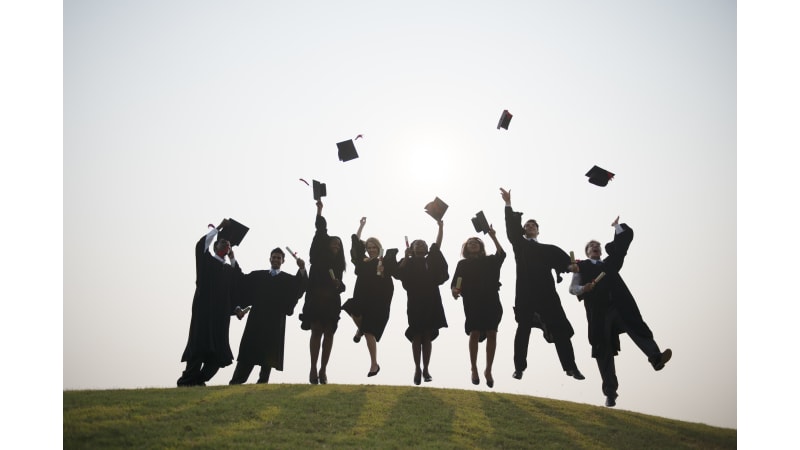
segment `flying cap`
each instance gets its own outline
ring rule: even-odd
[[[471,220],[476,232],[482,232],[485,234],[489,232],[490,228],[489,224],[483,212],[484,211],[480,211],[475,215],[477,216],[471,219]]]
[[[228,224],[219,231],[218,239],[225,239],[229,241],[232,247],[233,246],[239,245],[249,230],[249,228],[233,219],[228,218]]]
[[[427,204],[425,207],[425,211],[432,217],[437,221],[442,220],[445,213],[449,206],[436,196],[435,199]]]
[[[336,144],[338,149],[338,159],[344,162],[352,160],[358,158],[358,154],[355,147],[353,139],[349,140],[343,141]]]
[[[315,200],[319,200],[323,197],[327,195],[326,188],[326,184],[320,182],[316,180],[312,180],[313,186],[313,196]]]
[[[507,130],[511,119],[512,115],[508,110],[504,110],[501,115],[500,119],[498,123],[497,128],[498,129],[502,128]]]
[[[589,177],[589,182],[593,184],[601,187],[606,186],[611,179],[616,175],[610,172],[595,165],[584,175]]]

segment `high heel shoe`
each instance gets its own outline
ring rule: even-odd
[[[369,371],[367,375],[369,377],[371,377],[377,375],[380,370],[380,366],[378,365],[377,369],[374,371]]]
[[[421,383],[421,379],[422,375],[421,371],[417,369],[415,372],[413,380],[415,385],[420,385]]]
[[[321,372],[319,375],[319,383],[323,385],[327,384],[327,377],[325,372]]]
[[[319,378],[316,373],[311,373],[309,376],[309,380],[310,384],[315,385],[319,384]]]
[[[423,374],[423,378],[425,382],[429,382],[432,381],[432,376],[426,370]]]
[[[492,375],[485,372],[484,375],[485,375],[486,383],[489,388],[493,388],[494,382]]]
[[[479,385],[480,383],[480,379],[478,375],[476,370],[473,370],[472,373],[471,381],[473,385]]]

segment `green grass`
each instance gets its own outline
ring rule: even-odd
[[[673,420],[620,410],[549,399],[502,393],[415,387],[360,385],[251,385],[159,389],[63,391],[63,445],[65,449],[98,448],[234,448],[283,449],[306,448],[434,448],[438,449],[501,448],[610,448],[616,449],[693,448],[700,449],[737,448],[737,430]]]

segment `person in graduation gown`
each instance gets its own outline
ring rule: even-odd
[[[327,368],[341,311],[341,294],[346,289],[341,277],[346,268],[346,263],[341,238],[328,235],[326,218],[322,215],[323,204],[321,200],[316,200],[317,212],[315,222],[316,231],[312,241],[309,256],[310,264],[308,286],[302,311],[299,317],[302,329],[312,331],[309,344],[311,361],[309,380],[311,384],[327,384]]]
[[[522,213],[513,211],[511,204],[511,192],[501,188],[501,196],[505,203],[506,234],[512,246],[516,264],[516,286],[514,311],[517,327],[514,343],[514,360],[515,370],[512,377],[520,380],[527,365],[527,358],[531,328],[538,328],[542,330],[545,340],[555,345],[561,366],[568,376],[581,380],[585,378],[576,365],[573,346],[571,341],[574,331],[563,309],[552,273],[556,273],[558,282],[562,281],[561,273],[572,272],[578,269],[572,264],[569,255],[555,245],[538,243],[539,226],[535,220],[527,220],[523,226],[521,220]]]
[[[284,359],[286,317],[292,315],[299,299],[305,293],[308,277],[305,268],[305,263],[301,258],[296,259],[298,270],[295,276],[280,270],[285,260],[285,254],[279,246],[270,252],[270,270],[257,270],[243,276],[240,307],[251,307],[241,339],[235,370],[229,384],[242,384],[247,381],[255,365],[261,366],[257,383],[268,383],[272,368],[282,372]],[[236,313],[240,319],[244,314],[241,309]]]
[[[606,244],[607,257],[602,259],[601,243],[593,239],[586,244],[585,253],[589,259],[578,261],[578,272],[574,273],[570,288],[570,293],[577,296],[585,308],[588,326],[588,336],[592,349],[592,356],[596,360],[602,380],[602,391],[606,398],[605,406],[612,407],[616,405],[617,392],[619,385],[615,367],[614,358],[620,350],[619,334],[626,333],[647,357],[654,370],[661,370],[672,355],[670,348],[662,352],[653,337],[653,333],[643,319],[637,304],[631,293],[619,273],[623,264],[634,235],[632,229],[626,224],[619,224],[619,216],[611,225],[616,229],[613,241]]]
[[[350,315],[357,327],[357,331],[353,339],[357,343],[364,337],[370,358],[370,368],[366,376],[371,377],[377,375],[380,369],[377,359],[377,343],[381,339],[389,318],[394,286],[390,271],[393,266],[389,261],[384,265],[384,252],[380,241],[374,237],[367,238],[365,242],[361,240],[361,234],[366,221],[366,217],[362,217],[356,234],[351,235],[351,261],[355,267],[356,279],[353,296],[343,304],[342,309]],[[390,257],[393,261],[396,248]]]
[[[503,314],[503,310],[499,295],[500,281],[500,271],[506,255],[496,236],[494,228],[490,226],[488,233],[494,243],[496,250],[495,254],[487,255],[483,241],[477,237],[470,237],[462,247],[462,258],[457,265],[451,284],[451,291],[454,299],[462,297],[465,316],[465,331],[469,338],[468,344],[471,368],[471,382],[477,386],[480,382],[477,366],[477,357],[479,342],[486,341],[486,363],[484,374],[487,385],[491,388],[494,384],[492,369],[495,352],[498,327]]]
[[[407,293],[407,305],[408,327],[404,334],[412,344],[412,353],[415,366],[414,385],[420,385],[423,378],[427,382],[433,381],[429,369],[432,350],[432,341],[438,337],[440,329],[448,326],[445,315],[439,287],[449,279],[448,265],[440,249],[443,235],[443,220],[437,220],[438,232],[436,242],[429,247],[423,239],[414,240],[405,251],[405,257],[399,262],[395,275]]]
[[[200,238],[195,247],[196,277],[196,287],[192,304],[192,314],[188,339],[181,361],[186,363],[186,367],[177,382],[177,386],[204,386],[217,372],[221,368],[232,364],[233,356],[229,342],[229,328],[231,315],[235,314],[235,299],[242,272],[236,260],[229,241],[221,238],[214,241],[215,236],[229,224],[228,219],[224,219],[215,229],[213,225],[206,235]],[[208,251],[213,240],[213,253]],[[224,261],[227,255],[229,262]]]

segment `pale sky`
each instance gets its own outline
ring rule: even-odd
[[[474,234],[470,220],[479,209],[501,230],[504,210],[498,187],[511,188],[513,207],[540,222],[541,240],[580,255],[588,239],[611,240],[617,214],[637,232],[622,273],[660,347],[673,349],[674,359],[659,373],[626,336],[617,363],[620,384],[617,408],[688,421],[736,428],[736,7],[729,1],[630,1],[404,2],[403,7],[376,7],[373,2],[66,2],[64,9],[64,389],[173,387],[185,364],[179,362],[187,337],[194,284],[193,246],[211,224],[230,216],[252,229],[235,253],[244,272],[266,268],[271,248],[290,246],[306,259],[314,228],[315,205],[310,190],[298,178],[327,183],[324,213],[331,233],[348,241],[362,216],[368,217],[364,236],[377,236],[387,248],[403,246],[403,236],[434,241],[437,226],[422,207],[437,195],[451,206],[445,217],[443,253],[454,271],[462,242]],[[576,333],[572,340],[584,382],[565,377],[553,348],[534,331],[524,379],[512,380],[514,263],[510,257],[503,266],[501,296],[505,312],[499,331],[493,390],[601,405],[600,378],[588,344],[583,306],[567,292],[569,277],[557,288]],[[328,370],[329,383],[411,385],[414,368],[406,337],[405,292],[397,282],[390,322],[379,346],[380,376],[366,379],[369,361],[365,345],[351,342],[355,326],[343,312]],[[471,385],[463,308],[442,289],[449,326],[434,343],[429,387],[489,390]],[[309,333],[298,328],[302,299],[287,325],[285,370],[272,375],[273,383],[307,383]],[[589,184],[583,174],[595,164],[618,174],[605,189]],[[335,143],[358,135],[359,160],[338,162]],[[233,320],[229,334],[235,356],[245,322]],[[209,384],[228,384],[234,365],[222,369]],[[508,130],[495,129],[503,108],[514,115]],[[355,283],[351,264],[345,276],[347,300]]]
[[[759,260],[751,273],[738,270],[737,218],[742,218],[758,243],[767,248],[788,225],[767,220],[769,201],[754,201],[744,186],[737,197],[737,169],[767,185],[792,188],[789,167],[767,163],[769,157],[737,162],[737,102],[755,105],[748,111],[739,106],[739,118],[777,132],[742,136],[741,144],[758,154],[786,147],[776,133],[797,123],[796,111],[769,123],[762,115],[769,97],[797,96],[797,89],[770,91],[797,69],[767,70],[782,49],[748,41],[745,49],[755,62],[739,81],[766,78],[765,90],[737,99],[737,4],[730,1],[632,1],[404,2],[402,7],[375,6],[373,2],[299,2],[277,5],[262,2],[127,2],[71,1],[63,4],[63,154],[45,160],[28,151],[12,159],[54,185],[41,194],[56,205],[24,200],[22,184],[4,179],[4,196],[18,217],[48,215],[28,226],[32,236],[63,216],[63,277],[52,249],[61,243],[41,238],[40,260],[27,254],[16,303],[36,300],[41,316],[55,319],[51,329],[63,331],[63,352],[20,366],[12,376],[35,384],[52,382],[53,362],[63,362],[63,384],[52,390],[173,387],[185,364],[179,361],[187,339],[194,282],[193,246],[211,224],[229,216],[251,227],[236,256],[245,272],[267,268],[270,248],[289,246],[307,259],[316,211],[310,189],[297,179],[324,181],[328,189],[324,211],[331,233],[348,242],[362,216],[368,217],[364,235],[379,237],[386,248],[403,246],[403,236],[434,241],[437,225],[422,209],[436,195],[448,203],[442,249],[453,273],[462,243],[475,233],[469,220],[480,209],[502,231],[503,205],[498,188],[511,189],[514,208],[541,223],[541,240],[580,255],[587,239],[611,240],[611,221],[618,215],[637,232],[622,273],[660,347],[673,349],[674,357],[663,371],[655,372],[629,338],[623,337],[617,368],[620,385],[617,409],[736,429],[738,391],[748,406],[796,395],[796,388],[783,390],[786,354],[767,347],[794,339],[780,323],[793,316],[786,297],[747,283],[774,283]],[[501,298],[505,312],[499,328],[494,391],[602,405],[600,378],[588,344],[583,306],[568,293],[569,275],[557,288],[574,329],[575,362],[588,379],[579,382],[563,375],[554,349],[534,330],[524,379],[512,380],[514,263],[510,254],[502,270]],[[405,331],[405,292],[396,281],[391,318],[378,349],[381,374],[367,380],[367,347],[351,342],[355,326],[343,312],[328,370],[329,383],[412,385],[413,363]],[[471,384],[462,304],[441,288],[449,325],[434,343],[429,387],[488,390]],[[31,95],[15,97],[21,106],[3,113],[13,142],[58,145],[61,128],[50,135],[20,124],[34,120],[62,126],[36,106],[55,91],[28,87]],[[271,383],[308,383],[308,333],[298,328],[302,299],[287,323],[285,371],[272,373]],[[743,373],[752,388],[737,390],[737,284],[749,302],[767,306],[743,313],[775,338],[749,348]],[[31,343],[58,353],[57,334],[43,343],[36,317],[9,316],[7,330],[27,335]],[[769,8],[751,24],[785,46],[790,19]],[[35,295],[47,272],[63,284],[63,311]],[[583,174],[595,163],[617,174],[605,189],[588,184]],[[335,143],[358,136],[359,160],[338,162]],[[4,90],[39,82],[38,71],[12,72]],[[229,339],[235,356],[245,321],[232,320]],[[234,365],[221,369],[210,385],[227,385]],[[514,115],[508,130],[495,129],[504,108]],[[344,278],[349,299],[355,280],[350,263]],[[61,174],[48,172],[63,162],[63,197],[57,197]],[[776,380],[766,383],[750,371],[769,371]],[[752,215],[737,209],[737,200],[751,201]],[[20,345],[13,358],[31,358],[27,346]],[[758,407],[740,410],[748,418],[761,416]],[[25,68],[26,54],[10,55]],[[501,245],[512,251],[501,231]],[[283,268],[295,272],[291,258]],[[34,36],[17,25],[19,35]],[[480,346],[479,369],[486,349]]]

